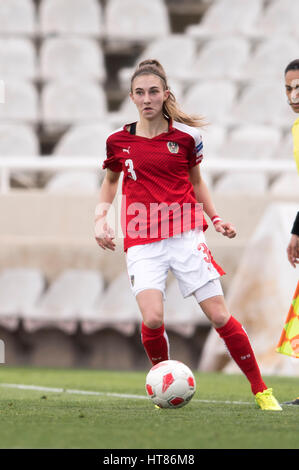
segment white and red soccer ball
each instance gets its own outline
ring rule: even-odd
[[[151,368],[146,378],[146,391],[148,396],[154,404],[161,408],[179,408],[185,406],[190,401],[194,394],[196,389],[196,382],[192,371],[182,362],[174,360],[168,360],[159,363]]]

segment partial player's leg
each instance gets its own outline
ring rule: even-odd
[[[294,400],[290,401],[284,402],[284,404],[291,405],[299,405],[299,397],[295,398]]]
[[[203,296],[203,291],[207,286],[203,286],[194,293],[195,297],[199,300],[199,304],[203,311],[210,320],[219,335],[224,341],[231,356],[245,375],[250,383],[253,394],[255,395],[257,404],[263,409],[268,410],[281,410],[280,406],[275,398],[272,394],[272,390],[268,389],[262,378],[256,359],[247,334],[241,323],[230,314],[226,306],[224,296],[218,295],[201,300]]]
[[[127,252],[127,265],[129,278],[131,282],[131,288],[137,302],[142,315],[141,337],[144,348],[152,364],[154,365],[161,361],[169,359],[169,352],[168,339],[164,328],[163,317],[163,302],[165,299],[165,287],[169,266],[165,244],[166,240],[155,242],[129,248]]]
[[[143,320],[141,330],[141,340],[149,359],[153,365],[165,360],[169,360],[169,343],[167,334],[164,327],[163,314],[163,292],[157,289],[145,289],[137,294],[136,298]]]
[[[247,335],[241,324],[235,318],[230,315],[225,303],[219,278],[224,272],[214,260],[211,253],[206,244],[204,234],[199,230],[192,230],[180,239],[171,241],[172,259],[171,268],[178,280],[183,297],[193,294],[219,335],[224,341],[232,357],[250,382],[252,391],[255,395],[257,403],[263,409],[282,410],[278,403],[263,381],[262,377]]]
[[[246,376],[251,384],[252,391],[254,395],[259,392],[263,392],[267,387],[262,379],[259,368],[255,359],[255,356],[246,333],[240,322],[239,322],[232,316],[228,312],[223,296],[216,296],[214,297],[208,298],[200,302],[200,306],[213,325],[219,335],[224,341],[232,357]]]

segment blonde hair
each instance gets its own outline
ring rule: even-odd
[[[180,122],[193,127],[202,127],[207,124],[204,120],[202,116],[196,115],[190,115],[183,112],[180,108],[176,100],[175,96],[170,90],[168,84],[166,74],[163,67],[158,60],[154,59],[148,59],[140,62],[132,76],[131,81],[131,92],[133,92],[132,89],[133,82],[135,78],[141,75],[146,75],[153,74],[159,77],[162,81],[164,90],[169,90],[169,96],[165,102],[164,102],[162,111],[165,117],[174,121]]]

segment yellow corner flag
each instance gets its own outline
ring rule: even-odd
[[[299,281],[298,281],[295,293],[285,323],[279,342],[276,349],[277,352],[297,358],[299,358]]]

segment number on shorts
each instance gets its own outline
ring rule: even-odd
[[[207,256],[203,258],[207,263],[211,263],[211,255],[209,250],[206,244],[204,243],[199,243],[198,247],[197,248],[200,252],[202,248],[203,249],[203,253]]]

